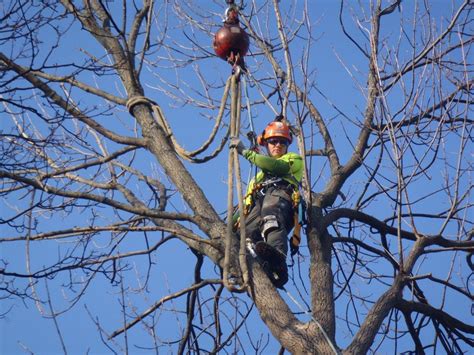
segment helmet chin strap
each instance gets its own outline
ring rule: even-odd
[[[267,155],[270,157],[275,157],[271,154],[270,147],[269,149],[268,144],[265,145],[267,151]],[[287,147],[286,147],[284,152],[279,156],[277,158],[281,157],[282,156],[287,153],[288,149]]]

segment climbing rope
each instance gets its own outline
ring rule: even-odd
[[[276,109],[269,100],[269,98],[273,93],[273,92],[269,94],[265,94],[259,82],[250,72],[251,71],[247,71],[247,75],[248,77],[251,81],[253,85],[257,88],[260,95],[267,105],[277,117],[279,114]]]
[[[249,275],[246,257],[246,237],[244,208],[241,177],[241,172],[238,152],[234,146],[229,150],[228,169],[228,194],[227,217],[227,231],[225,241],[225,250],[223,278],[224,284],[229,290],[238,291],[244,291],[249,283]],[[240,287],[236,287],[231,281],[234,276],[229,274],[229,270],[231,267],[231,255],[233,235],[233,217],[234,209],[233,205],[234,179],[236,183],[236,191],[238,198],[238,207],[240,218],[240,224],[239,264],[242,275],[243,283]],[[238,137],[240,132],[241,110],[241,93],[240,82],[241,68],[237,67],[232,75],[231,86],[231,107],[230,130],[230,137]]]
[[[290,292],[283,287],[283,289],[296,306],[305,314],[310,316],[311,320],[315,322],[318,327],[321,331],[325,339],[331,348],[335,355],[339,355],[341,354],[337,349],[323,328],[319,322],[313,317],[311,313],[303,308],[292,295]]]
[[[246,102],[247,114],[249,123],[250,131],[246,134],[251,140],[251,144],[255,146],[256,142],[255,130],[253,120],[251,112],[251,108],[250,99],[248,93],[248,84],[246,78],[248,74],[250,77],[250,73],[247,69],[241,79]],[[257,172],[257,166],[254,166],[253,173],[250,168],[247,179],[247,187],[249,185],[251,178],[256,176]],[[250,148],[255,150],[255,147]]]
[[[252,117],[251,113],[251,109],[250,100],[248,93],[248,87],[247,83],[246,76],[249,72],[247,71],[242,74],[245,74],[241,76],[241,79],[244,93],[246,101],[247,114],[249,123],[250,129],[253,133],[255,131]]]

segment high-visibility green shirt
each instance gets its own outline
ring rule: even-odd
[[[297,188],[303,176],[303,160],[301,156],[290,151],[279,158],[273,158],[265,155],[259,154],[252,150],[245,150],[242,155],[253,164],[261,169],[251,181],[248,186],[247,191],[247,197],[244,204],[250,204],[252,200],[250,194],[253,190],[254,185],[262,181],[266,176],[270,175],[280,177],[284,180],[287,181]]]

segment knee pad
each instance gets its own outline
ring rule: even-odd
[[[268,233],[278,228],[279,224],[276,216],[274,215],[268,215],[263,217],[262,236],[263,234],[264,239],[266,239]]]

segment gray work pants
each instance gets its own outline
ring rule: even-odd
[[[254,206],[246,217],[246,235],[255,242],[263,240],[281,252],[286,256],[288,249],[288,241],[287,237],[294,225],[294,220],[292,203],[290,194],[284,190],[277,187],[271,187],[266,190],[264,196],[260,195],[256,200]],[[266,229],[265,236],[261,233]],[[271,222],[265,226],[266,221]],[[270,224],[271,228],[266,228]]]

